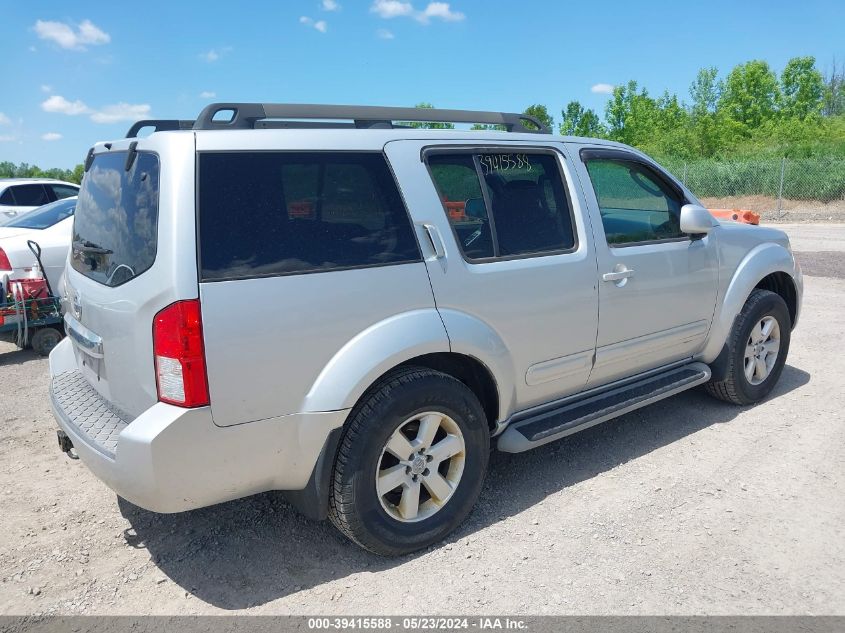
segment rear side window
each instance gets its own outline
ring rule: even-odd
[[[588,160],[586,164],[598,202],[607,242],[611,245],[621,245],[680,238],[684,235],[680,230],[680,211],[683,201],[679,194],[671,189],[653,170],[640,162],[598,158]]]
[[[11,186],[3,191],[0,195],[0,205],[14,206],[15,204]]]
[[[117,286],[140,275],[152,266],[156,258],[159,187],[159,161],[157,155],[147,152],[138,152],[129,171],[124,170],[128,152],[109,152],[95,155],[91,167],[84,177],[75,212],[71,258],[72,267],[84,275],[107,286]]]
[[[26,185],[19,185],[12,187],[15,201],[18,206],[41,206],[51,201],[48,193],[44,186],[40,184],[30,184]]]
[[[50,185],[50,189],[51,188],[57,200],[61,200],[70,197],[78,195],[78,189],[67,185]]]
[[[575,241],[571,208],[555,154],[535,152],[522,153],[458,153],[430,154],[427,159],[430,170],[457,240],[466,258],[471,260],[557,253],[574,249]]]
[[[419,261],[420,255],[407,213],[384,157],[375,153],[360,153],[217,152],[201,154],[199,160],[199,230],[201,279],[205,281],[323,271]]]

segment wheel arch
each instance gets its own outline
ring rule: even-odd
[[[781,245],[772,242],[759,245],[750,251],[742,260],[733,273],[722,298],[716,308],[708,340],[700,356],[701,360],[709,364],[715,363],[721,354],[737,316],[753,290],[759,288],[772,291],[781,296],[788,306],[793,327],[797,321],[800,310],[801,288],[800,274],[791,253]]]

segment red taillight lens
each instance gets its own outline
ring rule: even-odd
[[[10,271],[14,269],[13,268],[9,260],[7,255],[4,250],[0,247],[0,270],[6,271]]]
[[[209,399],[202,330],[202,324],[199,300],[188,300],[173,303],[156,314],[153,324],[153,342],[158,396],[160,401],[183,407],[196,407],[209,405]]]

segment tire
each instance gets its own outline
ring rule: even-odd
[[[41,356],[48,356],[52,350],[62,339],[62,333],[56,329],[51,327],[43,327],[34,332],[30,342],[33,350]]]
[[[768,290],[754,289],[734,322],[733,327],[726,344],[728,348],[728,368],[724,380],[710,382],[704,385],[705,390],[713,397],[738,405],[749,405],[763,400],[772,390],[780,377],[789,350],[791,329],[792,324],[787,305],[779,295]],[[776,345],[762,345],[752,339],[752,334],[758,324],[764,323],[768,325],[772,320],[776,323],[776,328],[778,335],[776,356],[769,367],[770,350]],[[759,372],[755,367],[750,379],[747,372],[748,364],[746,353],[751,348],[759,349],[767,372]]]
[[[382,556],[397,556],[419,550],[441,540],[461,524],[469,514],[480,493],[489,458],[489,432],[483,408],[472,391],[457,379],[438,371],[414,367],[400,369],[388,375],[368,391],[351,413],[340,442],[332,477],[329,504],[329,518],[340,531],[363,548]],[[413,449],[407,460],[401,463],[395,454],[408,449],[403,440]],[[414,495],[405,493],[419,490],[418,504],[414,511]],[[430,428],[433,439],[426,444],[425,438]],[[441,461],[441,456],[454,453]],[[377,477],[382,486],[377,490]],[[391,491],[392,482],[399,482]]]

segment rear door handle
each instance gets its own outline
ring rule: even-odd
[[[619,281],[634,276],[634,270],[630,269],[625,270],[617,271],[602,274],[602,280],[606,282]]]
[[[444,245],[438,229],[433,224],[425,223],[422,225],[435,252],[436,258],[440,259],[445,258],[446,254]]]

